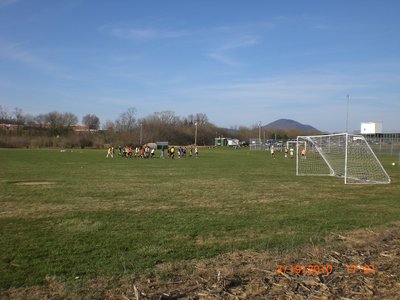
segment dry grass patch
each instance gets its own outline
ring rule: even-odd
[[[16,185],[25,186],[46,186],[55,184],[54,182],[46,181],[28,181],[26,182],[19,182],[15,183]]]
[[[129,211],[133,213],[138,212],[165,210],[173,210],[178,209],[177,206],[164,204],[152,204],[144,205],[143,202],[131,201],[100,200],[94,198],[92,199],[85,198],[83,201],[75,201],[65,204],[43,203],[25,203],[22,205],[19,203],[7,201],[1,203],[0,218],[34,218],[34,219],[47,217],[50,215],[53,217],[61,217],[72,212],[77,212],[84,213],[91,212],[114,211]]]
[[[61,222],[56,225],[57,228],[71,232],[89,232],[97,230],[101,228],[103,224],[100,222],[87,219],[74,218],[72,219],[68,219]]]
[[[388,207],[386,205],[382,204],[356,204],[352,205],[352,208],[356,210],[369,211],[379,211],[384,210]]]
[[[217,246],[215,245],[221,246],[233,244],[244,243],[250,243],[255,240],[265,239],[269,237],[280,235],[291,235],[296,233],[294,232],[270,232],[258,230],[258,231],[255,230],[251,231],[240,231],[233,235],[231,231],[225,235],[215,235],[211,234],[207,236],[203,236],[199,237],[195,240],[195,245],[208,246]]]
[[[24,218],[28,217],[31,218],[40,218],[45,217],[50,215],[55,216],[60,216],[64,215],[69,212],[74,210],[74,205],[68,204],[59,204],[37,203],[32,204],[30,203],[25,203],[22,205],[19,203],[7,201],[8,202],[2,202],[1,205],[0,218],[15,218],[13,217]]]
[[[381,228],[356,230],[348,233],[330,235],[324,245],[316,246],[311,245],[292,253],[241,251],[220,255],[212,259],[207,259],[175,262],[158,265],[152,272],[138,276],[124,276],[83,280],[78,279],[76,284],[67,284],[57,278],[48,278],[47,284],[28,288],[10,289],[1,293],[2,299],[58,299],[62,298],[75,299],[185,299],[381,299],[397,299],[400,292],[400,222]],[[303,265],[310,264],[332,264],[334,271],[330,274],[310,275],[285,273],[278,275],[277,266],[295,264]],[[376,273],[364,274],[363,272],[349,273],[346,269],[347,264],[376,264]]]

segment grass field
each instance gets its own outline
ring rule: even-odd
[[[391,165],[392,157],[380,157],[392,180],[390,185],[344,185],[341,179],[325,177],[295,177],[295,160],[285,159],[280,155],[273,161],[266,152],[226,149],[202,149],[199,159],[152,160],[105,158],[106,151],[78,150],[63,152],[56,150],[28,150],[0,149],[0,289],[44,284],[46,276],[56,276],[66,281],[82,278],[108,277],[142,273],[163,262],[216,256],[221,253],[243,249],[266,250],[288,250],[319,242],[332,232],[343,232],[352,229],[379,225],[400,220],[400,167]]]

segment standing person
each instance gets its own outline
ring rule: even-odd
[[[150,157],[153,158],[154,158],[155,154],[155,150],[153,147],[151,150]]]
[[[182,149],[181,146],[179,146],[178,151],[178,158],[181,158],[182,153]]]
[[[173,160],[174,159],[175,151],[175,149],[173,145],[170,149],[170,156]]]
[[[193,155],[193,147],[191,146],[189,150],[189,157],[191,158]]]
[[[271,156],[274,160],[275,158],[275,147],[273,146],[271,146],[271,151],[270,149]]]
[[[306,148],[303,148],[301,151],[301,159],[306,159]]]
[[[140,156],[141,158],[145,158],[145,147],[141,146],[140,151]]]
[[[127,157],[132,158],[132,156],[133,150],[131,146],[128,146],[127,149]]]
[[[289,151],[290,151],[290,158],[293,159],[294,157],[294,150],[292,146]]]
[[[198,158],[199,154],[197,145],[195,148],[195,157]]]
[[[106,158],[110,157],[113,158],[113,148],[111,147],[109,147],[107,151],[107,153]]]
[[[134,155],[136,159],[139,155],[139,147],[136,147],[135,150],[135,154]]]
[[[164,159],[164,148],[165,150],[164,146],[161,146],[161,150],[160,159]]]
[[[284,157],[287,158],[288,156],[288,149],[286,146],[284,149]]]

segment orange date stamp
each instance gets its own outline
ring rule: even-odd
[[[329,265],[319,264],[309,264],[305,265],[295,264],[291,264],[289,265],[278,265],[277,268],[276,273],[279,275],[285,274],[298,275],[315,275],[324,274],[328,275],[332,273],[333,271],[333,266],[328,264]]]
[[[366,275],[371,274],[375,274],[377,271],[374,264],[366,264],[362,265],[353,264],[349,265],[346,265],[346,272],[349,274],[361,273]]]
[[[330,264],[303,264],[305,265],[297,264],[291,264],[289,265],[277,265],[276,274],[279,275],[285,274],[296,275],[331,275],[334,271],[334,267]],[[374,274],[377,272],[374,264],[365,264],[363,265],[352,264],[344,266],[345,270],[344,271],[348,274],[353,274],[360,273],[365,275]]]

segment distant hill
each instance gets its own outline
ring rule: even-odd
[[[263,126],[263,128],[268,129],[277,129],[286,130],[295,129],[303,132],[307,132],[312,133],[310,132],[317,133],[321,132],[317,129],[309,125],[305,125],[296,121],[289,119],[280,119]]]

